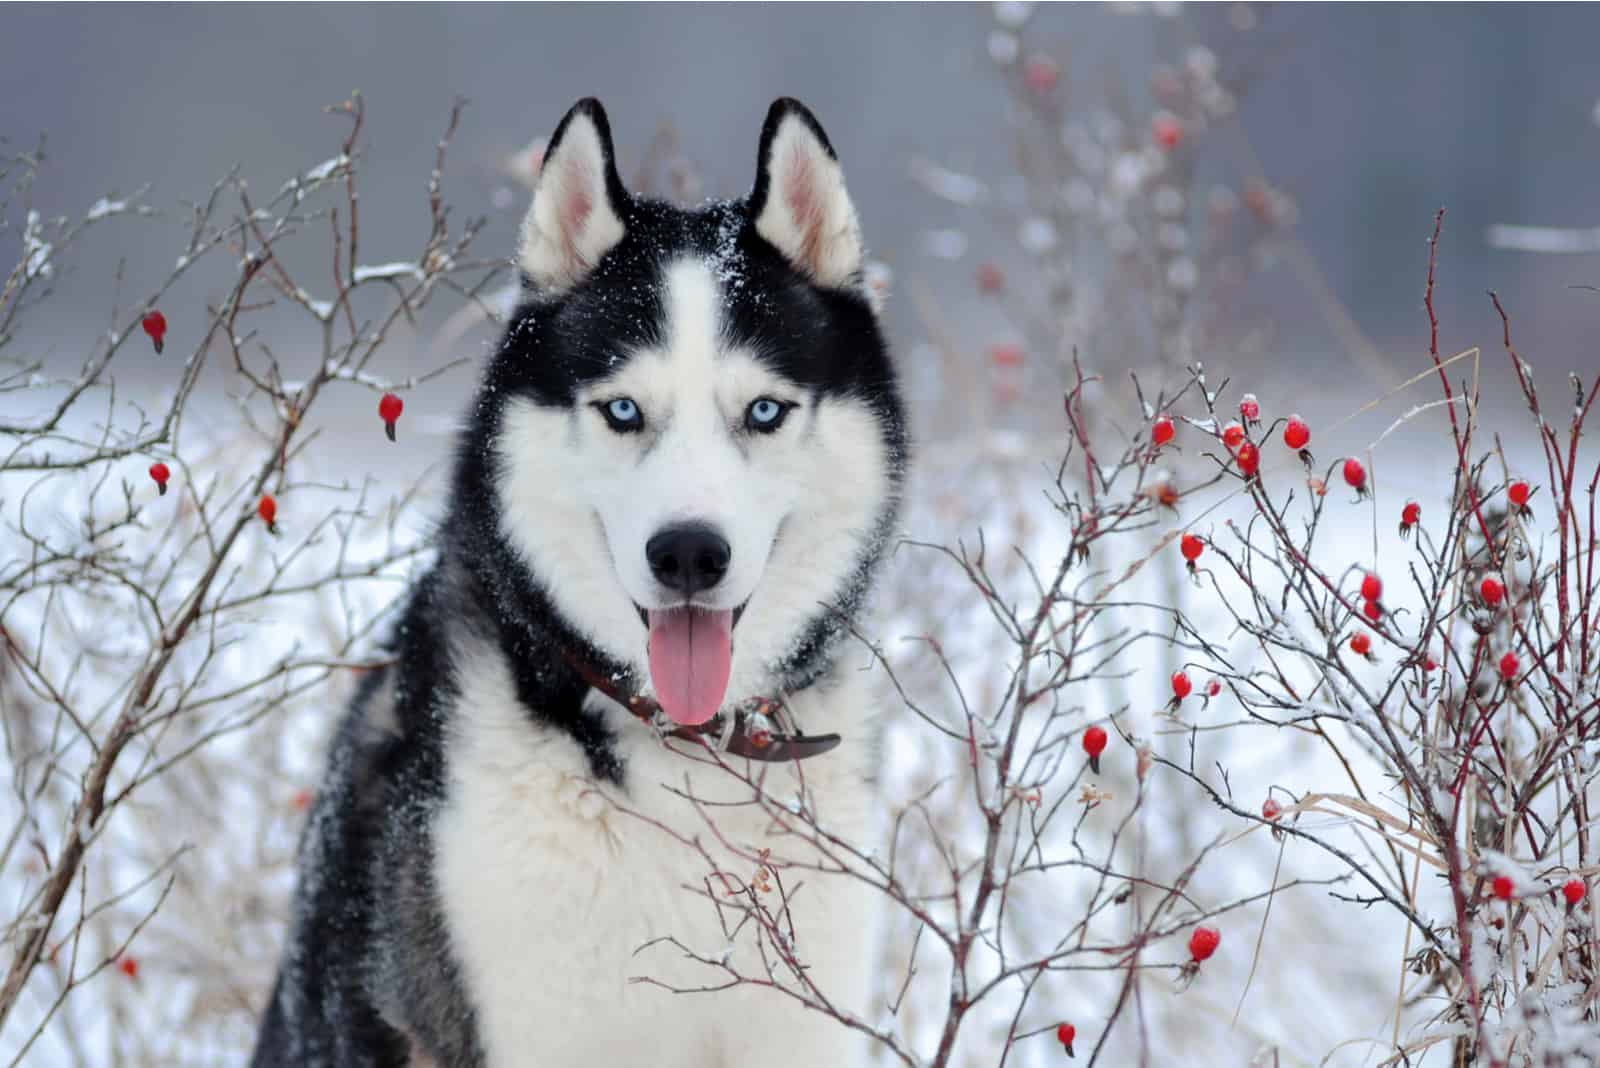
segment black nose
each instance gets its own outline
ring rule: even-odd
[[[647,560],[656,579],[666,587],[691,597],[697,591],[713,588],[723,577],[731,559],[731,548],[725,539],[713,529],[703,524],[690,523],[666,527],[650,538],[645,549]]]

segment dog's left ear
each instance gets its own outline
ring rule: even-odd
[[[823,129],[809,110],[793,99],[781,98],[771,105],[761,136],[756,181],[749,200],[749,210],[758,234],[822,287],[841,287],[857,282],[862,268],[863,250],[856,213],[845,186],[842,169]]]
[[[546,149],[531,206],[523,224],[518,264],[535,286],[548,293],[560,293],[581,281],[626,234],[624,216],[630,199],[617,173],[609,124],[604,108],[594,98],[586,98],[573,106],[559,124]]]

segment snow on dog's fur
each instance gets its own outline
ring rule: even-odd
[[[864,842],[871,836],[873,725],[863,674],[843,643],[895,518],[905,449],[904,424],[889,356],[863,282],[860,231],[836,156],[812,114],[793,100],[774,103],[760,138],[756,181],[748,198],[687,211],[629,195],[618,177],[606,113],[591,99],[574,106],[552,136],[518,252],[526,295],[490,364],[462,436],[436,566],[419,582],[393,640],[395,666],[370,678],[340,728],[303,843],[295,923],[256,1051],[256,1065],[816,1065],[848,1062],[857,1041],[837,1021],[757,986],[688,996],[628,980],[643,974],[681,988],[719,983],[724,977],[647,942],[668,936],[715,958],[727,940],[702,892],[705,860],[672,836],[701,839],[731,874],[751,876],[749,861],[718,853],[717,838],[751,852],[768,843],[793,856],[755,805],[716,807],[717,837],[676,791],[715,802],[749,801],[750,789],[588,686],[577,664],[615,680],[619,693],[654,697],[672,726],[692,727],[756,695],[783,695],[805,734],[842,733],[842,747],[804,763],[804,784],[827,828]],[[866,1010],[869,895],[860,882],[808,873],[791,902],[797,952],[811,979],[840,1011]],[[798,764],[763,764],[767,794],[789,800],[800,786]],[[749,946],[725,947],[747,975],[763,970]]]

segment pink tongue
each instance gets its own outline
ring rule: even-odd
[[[709,720],[720,708],[730,677],[732,610],[715,611],[682,608],[649,612],[649,662],[652,681],[658,702],[669,717],[679,725],[694,726]]]

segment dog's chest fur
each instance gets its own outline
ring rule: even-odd
[[[624,770],[621,787],[592,778],[587,759],[569,734],[535,726],[516,701],[502,663],[484,655],[463,670],[447,751],[447,792],[434,826],[438,895],[476,1015],[480,1044],[490,1068],[648,1064],[660,1068],[761,1063],[767,1065],[842,1063],[855,1041],[847,1029],[775,991],[752,988],[709,994],[677,994],[630,979],[647,977],[680,988],[722,987],[729,973],[688,960],[668,938],[707,958],[726,958],[748,976],[767,978],[749,926],[729,940],[741,917],[736,907],[718,911],[705,894],[727,895],[695,841],[738,886],[756,878],[757,861],[733,855],[723,841],[749,854],[767,845],[777,857],[816,857],[793,837],[774,837],[773,819],[746,801],[750,787],[669,747],[606,701]],[[839,728],[849,733],[844,749],[801,765],[764,765],[768,795],[780,802],[793,800],[802,774],[824,826],[854,841],[863,841],[870,821],[871,789],[863,774],[869,721],[857,686],[814,686],[795,706],[808,732]],[[870,896],[854,879],[789,868],[781,873],[796,931],[796,954],[823,992],[848,1011],[860,1012],[872,935],[864,923]],[[779,911],[776,884],[759,895]],[[682,794],[714,803],[701,813]]]

